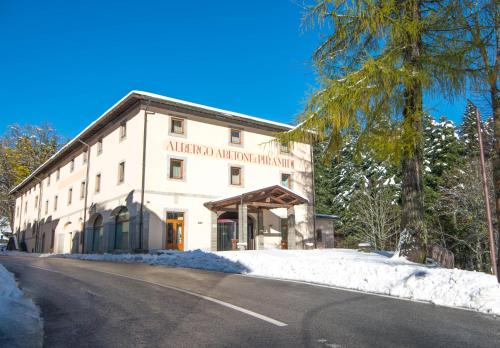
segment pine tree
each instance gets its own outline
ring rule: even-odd
[[[464,155],[464,145],[458,134],[457,129],[453,122],[441,116],[439,123],[431,116],[427,114],[424,118],[424,165],[425,201],[425,214],[428,231],[428,242],[446,247],[448,246],[442,232],[454,235],[456,229],[454,224],[450,223],[448,217],[453,215],[454,206],[443,207],[442,202],[442,197],[443,189],[448,187],[450,178],[457,171],[462,169],[465,162]]]
[[[369,241],[374,247],[385,248],[391,245],[385,237],[392,235],[392,229],[399,224],[391,213],[398,210],[398,199],[400,192],[400,179],[396,167],[389,161],[382,161],[376,160],[371,152],[357,153],[354,146],[355,140],[345,142],[340,155],[328,162],[321,161],[321,153],[325,147],[324,142],[316,145],[315,179],[316,195],[316,208],[317,212],[335,214],[340,217],[339,231],[344,233],[350,242],[364,242]],[[371,220],[371,224],[364,220]]]
[[[460,134],[465,145],[465,155],[475,158],[479,156],[479,145],[477,131],[477,125],[476,108],[472,102],[468,100],[463,116],[462,123],[460,127]],[[494,142],[495,144],[493,125],[494,125],[493,118],[488,118],[485,122],[481,121],[481,126],[483,145],[485,156],[485,158],[489,158],[494,155]]]
[[[477,127],[476,108],[472,102],[468,99],[465,110],[463,115],[462,124],[460,128],[460,133],[463,141],[465,145],[466,155],[477,157],[479,153],[479,148],[477,132]]]
[[[327,154],[337,154],[342,147],[343,138],[355,132],[360,132],[356,149],[375,149],[382,158],[389,153],[398,154],[393,158],[399,158],[402,173],[401,214],[402,241],[400,254],[413,261],[423,262],[426,256],[423,196],[424,195],[422,139],[423,95],[425,91],[433,92],[440,91],[447,96],[453,96],[465,87],[465,73],[463,67],[469,65],[463,50],[460,27],[456,25],[463,13],[460,1],[427,1],[419,0],[397,1],[369,0],[348,2],[339,0],[322,0],[312,7],[309,16],[314,23],[328,23],[334,30],[315,52],[313,58],[322,83],[321,89],[311,97],[300,124],[281,138],[291,140],[308,138],[315,133],[319,139],[328,141]]]

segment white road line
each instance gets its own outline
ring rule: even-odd
[[[173,286],[163,284],[138,278],[128,276],[116,273],[93,269],[84,268],[84,269],[125,278],[146,283],[169,289],[173,290],[193,296],[203,299],[240,312],[267,322],[277,326],[283,327],[288,325],[285,323],[266,316],[241,307],[207,296],[194,292],[184,289]],[[64,273],[57,271],[36,266],[29,265],[28,267],[39,269],[60,274],[65,275]]]

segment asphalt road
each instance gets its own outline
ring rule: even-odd
[[[200,346],[231,347],[250,346],[257,347],[283,346],[289,347],[500,347],[500,319],[473,312],[311,285],[247,277],[214,272],[136,264],[125,264],[50,258],[0,256],[0,263],[16,275],[21,287],[40,306],[44,322],[44,347],[196,347]]]

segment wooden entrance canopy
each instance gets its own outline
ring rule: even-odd
[[[308,200],[289,189],[280,185],[275,185],[268,187],[244,193],[240,195],[208,202],[203,205],[213,211],[230,211],[233,206],[246,205],[249,210],[267,209],[284,208],[290,208],[296,205],[308,203]]]

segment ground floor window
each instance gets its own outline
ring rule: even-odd
[[[121,207],[116,215],[115,222],[115,242],[114,249],[125,250],[129,249],[129,216],[127,208]]]
[[[101,215],[99,215],[95,218],[93,226],[92,251],[97,252],[98,252],[102,251],[103,237],[103,220]]]

